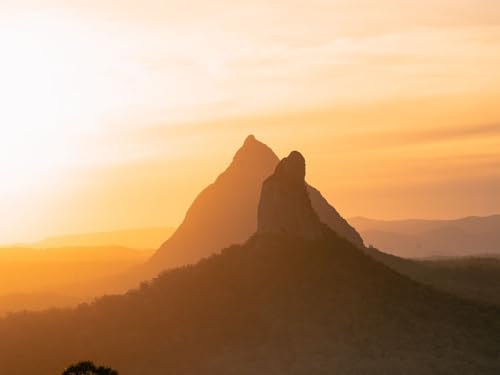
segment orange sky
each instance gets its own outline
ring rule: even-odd
[[[292,149],[302,150],[308,161],[308,180],[321,190],[345,216],[363,215],[380,218],[449,217],[500,212],[500,72],[500,4],[497,0],[389,1],[295,0],[255,1],[223,0],[209,1],[110,0],[36,1],[14,0],[0,3],[0,221],[0,242],[27,241],[54,234],[141,226],[178,224],[196,193],[224,169],[247,134],[253,133],[282,156]]]

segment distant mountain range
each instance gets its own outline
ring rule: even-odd
[[[358,217],[349,220],[361,234],[365,242],[388,253],[408,258],[442,257],[492,255],[500,256],[500,214],[486,217],[469,217],[453,220],[396,220],[392,221],[376,220]]]
[[[167,271],[151,282],[120,296],[108,296],[74,310],[16,314],[0,321],[0,360],[2,371],[10,375],[51,374],[60,372],[65,365],[83,359],[90,359],[110,365],[128,375],[171,374],[407,374],[498,374],[500,370],[500,309],[470,302],[436,291],[399,274],[375,259],[368,253],[376,249],[364,249],[335,231],[314,210],[305,180],[305,160],[299,152],[293,152],[279,163],[269,177],[264,178],[257,205],[254,234],[241,245],[233,245],[193,265]],[[208,217],[219,223],[217,206],[212,206]],[[193,259],[193,253],[180,261]]]
[[[50,237],[29,246],[40,248],[73,247],[100,247],[109,246],[107,247],[119,246],[138,249],[156,249],[174,232],[175,228],[163,227],[149,227],[145,228],[139,228],[89,233],[74,234]]]
[[[26,294],[27,288],[18,288],[26,279],[20,273],[18,279],[9,278],[9,271],[0,273],[0,284],[8,288],[9,295],[0,295],[0,313],[11,309],[38,308],[67,305],[72,301],[86,300],[91,296],[113,293],[121,293],[156,275],[163,270],[194,263],[234,244],[241,244],[257,230],[258,220],[257,216],[262,184],[276,169],[279,159],[271,149],[253,136],[249,136],[238,151],[227,169],[195,199],[182,224],[175,232],[168,228],[148,228],[55,237],[36,244],[41,247],[64,245],[73,246],[82,243],[101,247],[80,249],[66,248],[52,249],[50,253],[64,255],[65,250],[87,264],[83,274],[78,262],[64,268],[59,267],[57,257],[51,257],[55,262],[51,276],[59,281],[49,290],[40,288],[44,282],[36,282],[37,294]],[[417,281],[459,296],[500,305],[500,263],[494,259],[463,259],[423,261],[415,262],[389,255],[375,249],[365,249],[360,235],[315,188],[307,184],[307,192],[313,208],[321,221],[342,237],[396,271]],[[150,260],[143,266],[138,260],[148,253],[138,253],[136,258],[131,257],[133,268],[123,267],[120,274],[115,273],[121,267],[120,254],[115,254],[116,264],[109,263],[109,267],[100,267],[101,255],[105,256],[116,247],[105,245],[111,243],[127,244],[139,248],[155,246],[164,243]],[[423,221],[380,222],[355,217],[352,222],[362,229],[401,223],[396,229],[413,236],[417,233],[426,232],[445,222]],[[493,217],[464,219],[462,224],[470,226],[469,232],[477,233],[478,243],[483,240],[479,234],[483,232],[496,233],[497,224]],[[30,273],[48,275],[49,262],[31,263]],[[388,246],[371,240],[365,233],[367,244],[373,244],[385,251]],[[402,256],[412,253],[399,250],[398,244],[391,253]],[[44,305],[40,294],[55,296]],[[453,248],[443,255],[455,255],[457,249]],[[124,248],[122,256],[135,255]],[[482,254],[484,252],[472,250],[468,254]],[[415,256],[422,257],[426,255],[418,251]],[[473,242],[469,247],[476,250]]]

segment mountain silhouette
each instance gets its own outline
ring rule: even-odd
[[[305,170],[302,156],[294,152],[282,161],[263,185],[255,234],[242,245],[234,245],[194,265],[167,271],[151,282],[122,296],[108,296],[74,310],[17,314],[0,321],[0,361],[4,373],[11,375],[26,375],[36,373],[56,373],[65,365],[86,358],[111,365],[121,373],[133,375],[166,374],[411,374],[499,374],[500,309],[471,303],[433,290],[404,277],[368,256],[365,252],[333,231],[314,214],[303,176]]]
[[[295,151],[281,161],[276,168],[274,174],[263,183],[258,212],[258,233],[270,233],[301,237],[305,239],[314,240],[323,236],[323,225],[312,207],[305,182],[305,160],[301,154]]]
[[[256,140],[254,136],[250,135],[235,155],[231,164],[215,181],[201,192],[190,207],[183,222],[175,232],[158,250],[149,263],[150,267],[156,271],[160,271],[167,268],[195,262],[200,259],[232,244],[243,243],[257,228],[257,209],[262,182],[272,173],[279,159],[269,147]]]
[[[412,258],[435,257],[468,256],[500,255],[500,214],[486,217],[469,217],[453,220],[394,220],[390,221],[361,218],[352,218],[351,221],[362,234],[366,241],[374,246],[394,255]]]
[[[194,263],[204,257],[209,256],[223,248],[246,241],[257,230],[257,218],[260,195],[263,182],[272,174],[279,163],[279,159],[273,151],[266,145],[251,135],[246,138],[243,145],[236,153],[230,166],[210,185],[201,192],[190,207],[183,222],[175,232],[160,248],[148,263],[148,268],[154,272],[158,272],[168,268]],[[363,242],[360,235],[341,216],[326,200],[317,189],[307,185],[307,190],[314,208],[321,220],[341,236],[349,240],[357,246],[363,247]]]

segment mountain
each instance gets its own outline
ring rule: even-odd
[[[32,245],[34,247],[41,248],[70,247],[88,247],[119,246],[138,249],[156,249],[174,232],[174,228],[154,227],[140,228],[101,232],[92,233],[74,234],[51,237],[47,238]]]
[[[366,242],[389,253],[404,257],[435,257],[493,255],[500,255],[500,215],[484,217],[469,217],[453,220],[399,220],[391,221],[375,220],[364,218],[353,218],[349,220],[362,235]]]
[[[254,136],[249,136],[234,157],[229,167],[210,185],[201,192],[190,207],[183,222],[170,238],[164,243],[152,258],[149,264],[156,272],[167,268],[195,262],[200,259],[232,244],[243,243],[256,229],[257,206],[262,183],[273,171],[279,160],[272,150],[262,143],[256,140]]]
[[[268,233],[298,237],[310,240],[321,238],[324,233],[324,226],[312,207],[305,181],[305,160],[299,152],[292,152],[289,156],[281,161],[276,168],[274,174],[266,179],[262,186],[262,190],[258,210],[258,234],[264,234]]]
[[[109,365],[128,375],[171,374],[410,374],[499,374],[500,309],[472,303],[433,290],[404,277],[368,256],[360,249],[337,234],[315,216],[304,180],[298,181],[305,171],[301,155],[293,153],[279,164],[273,176],[266,179],[258,206],[257,232],[243,245],[234,245],[196,264],[165,272],[153,281],[125,295],[104,297],[94,303],[71,310],[17,314],[0,321],[0,360],[3,372],[14,375],[59,373],[66,364],[86,359]]]
[[[266,145],[251,135],[246,138],[243,145],[237,152],[231,164],[216,180],[199,194],[189,209],[182,224],[168,240],[163,244],[150,261],[148,266],[153,273],[169,268],[194,263],[204,257],[209,256],[223,248],[246,241],[257,230],[257,214],[262,184],[266,178],[272,174],[279,163],[279,159],[273,151]],[[364,244],[359,235],[324,198],[319,191],[307,184],[308,191],[315,210],[319,215],[322,221],[327,224],[340,235],[360,247]]]

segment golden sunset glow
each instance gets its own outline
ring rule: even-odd
[[[500,0],[0,0],[0,375],[313,374],[371,375],[390,374],[500,374]]]
[[[281,157],[297,147],[308,157],[309,177],[346,216],[401,217],[451,217],[500,211],[499,190],[500,100],[500,4],[489,0],[479,7],[474,1],[425,2],[410,8],[404,2],[358,2],[314,0],[310,2],[262,1],[251,3],[219,0],[214,2],[130,1],[113,2],[48,0],[0,3],[0,213],[10,212],[10,219],[0,227],[0,243],[29,241],[53,234],[104,230],[148,225],[177,226],[196,193],[217,175],[247,134],[253,133],[274,148]],[[444,193],[450,185],[455,186],[453,195]]]

